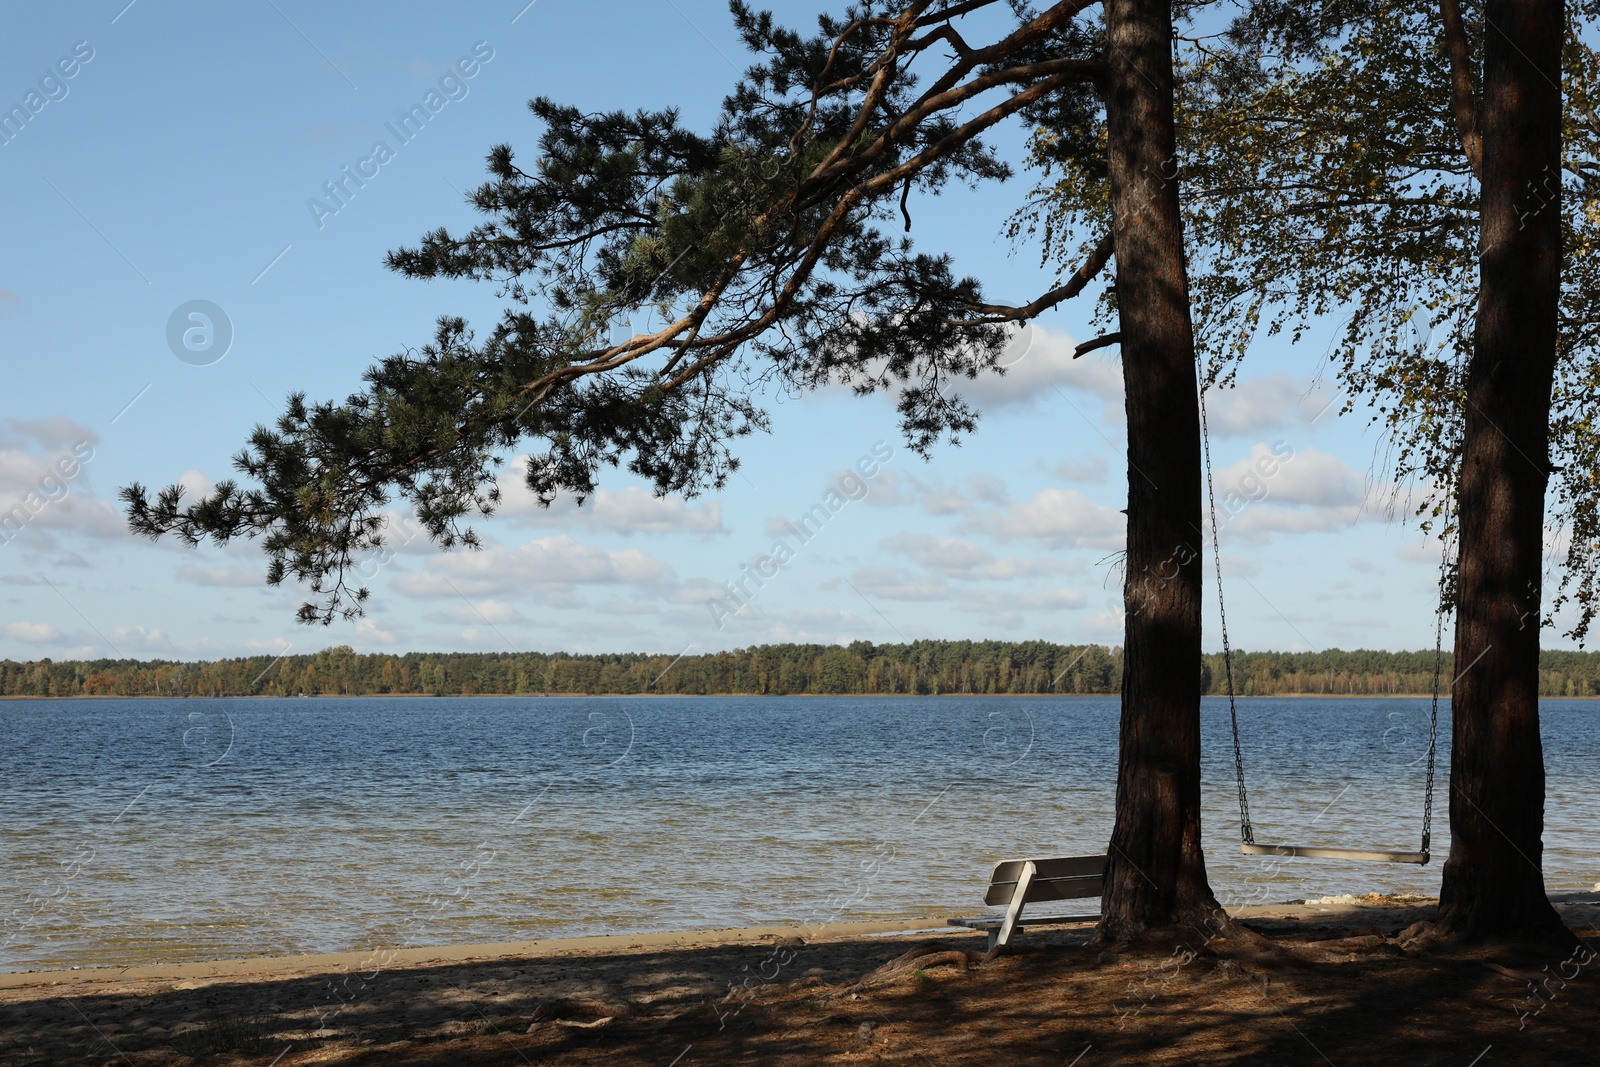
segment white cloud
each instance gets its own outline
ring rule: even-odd
[[[703,534],[724,533],[721,503],[715,500],[699,506],[691,505],[680,499],[655,497],[636,485],[617,492],[599,489],[593,502],[594,522],[602,528],[621,533],[647,532],[652,533],[689,532]]]
[[[1230,389],[1220,389],[1206,393],[1206,423],[1217,437],[1249,437],[1290,426],[1306,426],[1332,414],[1336,407],[1330,408],[1336,394],[1318,382],[1299,384],[1287,374],[1263,374],[1257,378],[1246,378]]]
[[[444,611],[429,613],[423,617],[428,621],[442,623],[472,624],[485,625],[507,623],[519,623],[527,621],[526,617],[511,604],[491,598],[475,602],[457,604]]]
[[[883,547],[898,555],[906,556],[928,569],[947,574],[964,574],[993,561],[994,557],[988,551],[969,541],[960,539],[947,539],[903,532],[881,543]]]
[[[684,580],[663,593],[663,598],[671,603],[700,605],[709,600],[725,599],[728,595],[728,590],[723,584],[704,578],[697,577]]]
[[[524,617],[515,607],[504,602],[493,599],[489,599],[473,604],[474,615],[488,623],[497,623],[522,621]]]
[[[0,450],[0,493],[17,498],[32,492],[48,499],[60,497],[64,485],[68,491],[83,491],[85,465],[69,452],[57,454],[16,449]]]
[[[1046,558],[1025,559],[1014,557],[995,558],[993,554],[970,541],[956,538],[944,538],[903,532],[880,543],[881,547],[898,556],[908,558],[927,569],[947,577],[962,580],[1002,580],[1068,572],[1077,569],[1065,561]]]
[[[907,472],[896,472],[882,467],[870,468],[864,464],[875,462],[871,456],[863,456],[856,469],[840,469],[833,472],[808,505],[796,507],[792,516],[780,515],[770,516],[764,521],[763,530],[768,537],[783,538],[794,535],[792,527],[812,525],[807,517],[825,511],[836,513],[848,503],[863,502],[878,506],[902,506],[915,502],[928,488],[926,484]],[[871,475],[862,472],[871,469]]]
[[[860,592],[870,598],[917,601],[939,600],[947,596],[951,589],[943,581],[915,575],[901,568],[861,568],[852,574],[851,580]]]
[[[1107,401],[1121,402],[1123,394],[1121,371],[1116,359],[1099,352],[1074,360],[1072,354],[1078,343],[1068,334],[1030,324],[1002,357],[1005,374],[984,374],[973,380],[963,380],[953,384],[950,389],[983,408],[995,408],[1018,404],[1031,404],[1039,400],[1058,401],[1057,387],[1086,392]]]
[[[1230,489],[1246,500],[1255,499],[1280,504],[1295,504],[1321,508],[1360,505],[1368,498],[1363,477],[1337,457],[1313,448],[1290,451],[1289,446],[1281,444],[1271,447],[1264,443],[1252,445],[1250,456],[1216,472],[1215,484],[1219,498]]]
[[[903,623],[887,624],[869,609],[859,612],[848,609],[830,608],[773,614],[762,612],[759,603],[753,603],[737,614],[727,618],[725,632],[738,644],[765,643],[809,643],[842,644],[871,635],[890,641],[899,641],[902,635],[911,640],[922,635],[922,631]]]
[[[462,596],[504,596],[514,593],[534,595],[545,602],[572,603],[571,588],[582,585],[627,585],[657,593],[667,591],[676,582],[672,566],[638,549],[604,550],[564,536],[536,539],[513,549],[494,544],[479,551],[465,551],[431,559],[423,571],[399,576],[393,586],[416,598],[450,598]]]
[[[943,384],[945,393],[958,395],[984,410],[1015,406],[1030,406],[1039,401],[1059,402],[1058,387],[1084,392],[1121,405],[1123,393],[1122,376],[1117,357],[1101,350],[1073,360],[1077,341],[1069,334],[1032,323],[1024,325],[1014,336],[998,360],[998,370],[982,372],[975,379],[957,378]],[[881,375],[885,364],[881,359],[862,369],[856,379]],[[827,388],[842,393],[850,388],[836,378]]]
[[[1081,623],[1082,630],[1090,639],[1111,643],[1120,643],[1125,635],[1125,616],[1119,607],[1108,607],[1108,609],[1094,613]]]
[[[619,615],[652,616],[657,614],[658,610],[655,606],[639,604],[640,603],[619,599],[614,599],[594,604],[594,609],[606,618]],[[702,603],[708,598],[703,596],[694,600],[694,603]],[[702,621],[696,618],[696,622]]]
[[[48,473],[53,474],[47,462],[19,449],[0,450],[0,493],[7,497],[18,497],[30,491],[37,490],[40,478]]]
[[[1011,502],[1005,480],[999,477],[982,473],[974,473],[968,477],[973,497],[981,502],[1001,505]]]
[[[1023,558],[1019,557],[1002,557],[976,570],[971,576],[978,579],[1004,580],[1020,578],[1029,578],[1054,574],[1079,573],[1084,569],[1081,563],[1044,557]]]
[[[99,435],[91,428],[75,421],[62,414],[37,419],[25,420],[12,418],[6,420],[6,425],[12,432],[33,440],[43,449],[55,453],[70,453],[76,444],[83,442],[93,445],[99,443]]]
[[[391,631],[383,629],[370,617],[365,617],[356,621],[353,630],[354,637],[364,642],[388,645],[394,645],[398,640],[395,634]]]
[[[165,652],[171,654],[175,647],[173,642],[164,631],[157,629],[148,629],[143,626],[120,626],[111,631],[110,638],[111,642],[119,652]]]
[[[1216,503],[1223,544],[1231,539],[1264,542],[1274,533],[1301,534],[1342,530],[1362,521],[1379,519],[1387,515],[1387,501],[1393,494],[1393,486],[1370,487],[1360,475],[1337,457],[1311,448],[1291,452],[1281,443],[1272,447],[1259,443],[1252,447],[1250,456],[1216,472]]]
[[[244,567],[204,567],[194,563],[184,563],[177,568],[176,575],[182,581],[201,586],[246,588],[265,585],[264,570]]]
[[[183,488],[185,499],[191,501],[210,495],[215,487],[214,481],[198,469],[191,468],[184,470],[175,483]]]
[[[3,625],[3,633],[11,639],[28,643],[47,643],[60,640],[63,636],[62,632],[52,624],[39,622],[14,622]]]
[[[921,498],[922,509],[928,514],[934,516],[943,516],[963,514],[972,508],[971,500],[959,491],[940,486],[930,488]]]
[[[962,607],[966,610],[998,615],[1016,612],[1056,611],[1083,608],[1087,603],[1087,596],[1079,589],[1062,587],[1021,592],[1010,592],[995,590],[986,590],[970,594],[962,599]]]
[[[927,515],[944,516],[965,513],[973,507],[973,500],[960,489],[938,481],[925,480],[905,470],[895,471],[883,470],[871,481],[869,494],[864,499],[869,505],[883,507],[919,506]],[[997,489],[993,482],[983,482],[983,492],[994,493]],[[768,532],[781,526],[781,518],[768,521]],[[1002,482],[997,491],[1004,493]]]
[[[118,509],[90,495],[88,483],[90,463],[74,445],[95,439],[92,431],[62,416],[40,420],[8,420],[10,429],[36,442],[36,447],[24,448],[22,439],[8,438],[0,449],[0,517],[7,535],[14,536],[26,530],[51,530],[80,533],[102,539],[127,536],[127,529]]]
[[[1040,491],[1028,499],[970,523],[1003,541],[1031,538],[1052,549],[1083,546],[1116,549],[1125,543],[1126,518],[1115,510],[1100,505],[1078,491],[1051,488]]]
[[[882,470],[873,480],[870,491],[863,502],[875,507],[897,507],[914,505],[921,497],[923,489],[927,484],[908,471]],[[782,518],[768,519],[767,528],[769,533],[776,528],[781,528]]]
[[[28,528],[49,529],[80,534],[100,540],[114,540],[132,537],[123,517],[117,509],[105,501],[94,499],[80,493],[75,493],[47,506],[34,516]]]
[[[714,500],[696,505],[675,497],[658,498],[640,486],[632,485],[616,490],[601,488],[581,506],[573,496],[560,496],[547,508],[540,506],[535,495],[528,490],[524,479],[528,457],[522,456],[510,464],[508,474],[500,479],[502,498],[499,513],[518,516],[536,525],[577,527],[592,530],[603,530],[629,535],[636,533],[693,533],[705,535],[727,532],[723,525],[721,502]]]
[[[430,556],[438,551],[437,545],[430,539],[414,512],[401,512],[388,508],[382,513],[383,523],[382,535],[384,542],[383,549],[373,555],[375,560],[394,555],[417,555]],[[230,542],[230,548],[237,542]]]
[[[1347,529],[1363,519],[1363,514],[1359,506],[1316,508],[1275,507],[1269,504],[1251,505],[1231,521],[1221,525],[1220,536],[1224,546],[1232,539],[1252,543],[1265,543],[1274,534],[1300,534],[1334,532]]]

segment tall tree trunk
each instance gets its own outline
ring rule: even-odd
[[[1565,25],[1563,0],[1488,0],[1483,72],[1481,286],[1474,350],[1468,372],[1458,511],[1460,535],[1450,796],[1451,851],[1443,872],[1439,929],[1447,936],[1470,940],[1506,936],[1571,939],[1546,897],[1541,872],[1544,778],[1538,709],[1540,586],[1548,454],[1548,422],[1556,353],[1560,268],[1561,49]]]
[[[1200,836],[1201,555],[1201,457],[1194,349],[1176,171],[1170,2],[1159,0],[1107,0],[1107,106],[1117,289],[1127,416],[1129,477],[1125,598],[1126,613],[1116,819],[1109,850],[1100,936],[1110,939],[1140,938],[1177,925],[1193,926],[1217,909],[1206,876]]]

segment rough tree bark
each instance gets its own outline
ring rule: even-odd
[[[1459,557],[1450,793],[1451,853],[1444,867],[1438,930],[1443,935],[1468,941],[1503,936],[1571,940],[1545,895],[1541,869],[1544,777],[1538,710],[1540,585],[1548,458],[1548,419],[1556,355],[1560,268],[1561,51],[1565,24],[1563,0],[1488,0],[1483,69],[1481,287],[1474,351],[1469,365],[1459,493]]]
[[[1144,938],[1177,926],[1198,930],[1220,912],[1207,881],[1200,837],[1201,555],[1201,456],[1194,348],[1176,169],[1170,3],[1162,0],[1107,0],[1106,106],[1109,138],[1117,292],[1127,413],[1129,478],[1125,596],[1126,612],[1116,819],[1109,850],[1099,936],[1116,940]]]

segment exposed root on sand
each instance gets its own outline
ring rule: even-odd
[[[951,948],[948,942],[928,941],[917,945],[865,975],[849,988],[857,990],[878,986],[916,971],[927,971],[933,968],[949,966],[963,972],[994,957],[997,953],[974,953]]]

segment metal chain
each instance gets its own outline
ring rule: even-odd
[[[1432,816],[1435,782],[1435,761],[1437,745],[1438,719],[1443,662],[1442,649],[1442,637],[1446,604],[1446,582],[1451,554],[1448,538],[1448,527],[1450,519],[1450,505],[1454,489],[1447,495],[1443,515],[1446,537],[1441,556],[1439,583],[1439,603],[1436,613],[1436,645],[1425,790],[1425,799],[1420,852],[1430,853]]]
[[[1235,698],[1235,688],[1231,662],[1231,648],[1228,635],[1223,592],[1213,476],[1206,405],[1204,397],[1205,385],[1197,358],[1197,379],[1204,459],[1212,539],[1212,552],[1216,573],[1216,582],[1233,748],[1240,815],[1241,842],[1254,845],[1254,833],[1249,811]],[[1432,775],[1430,758],[1430,797]]]

